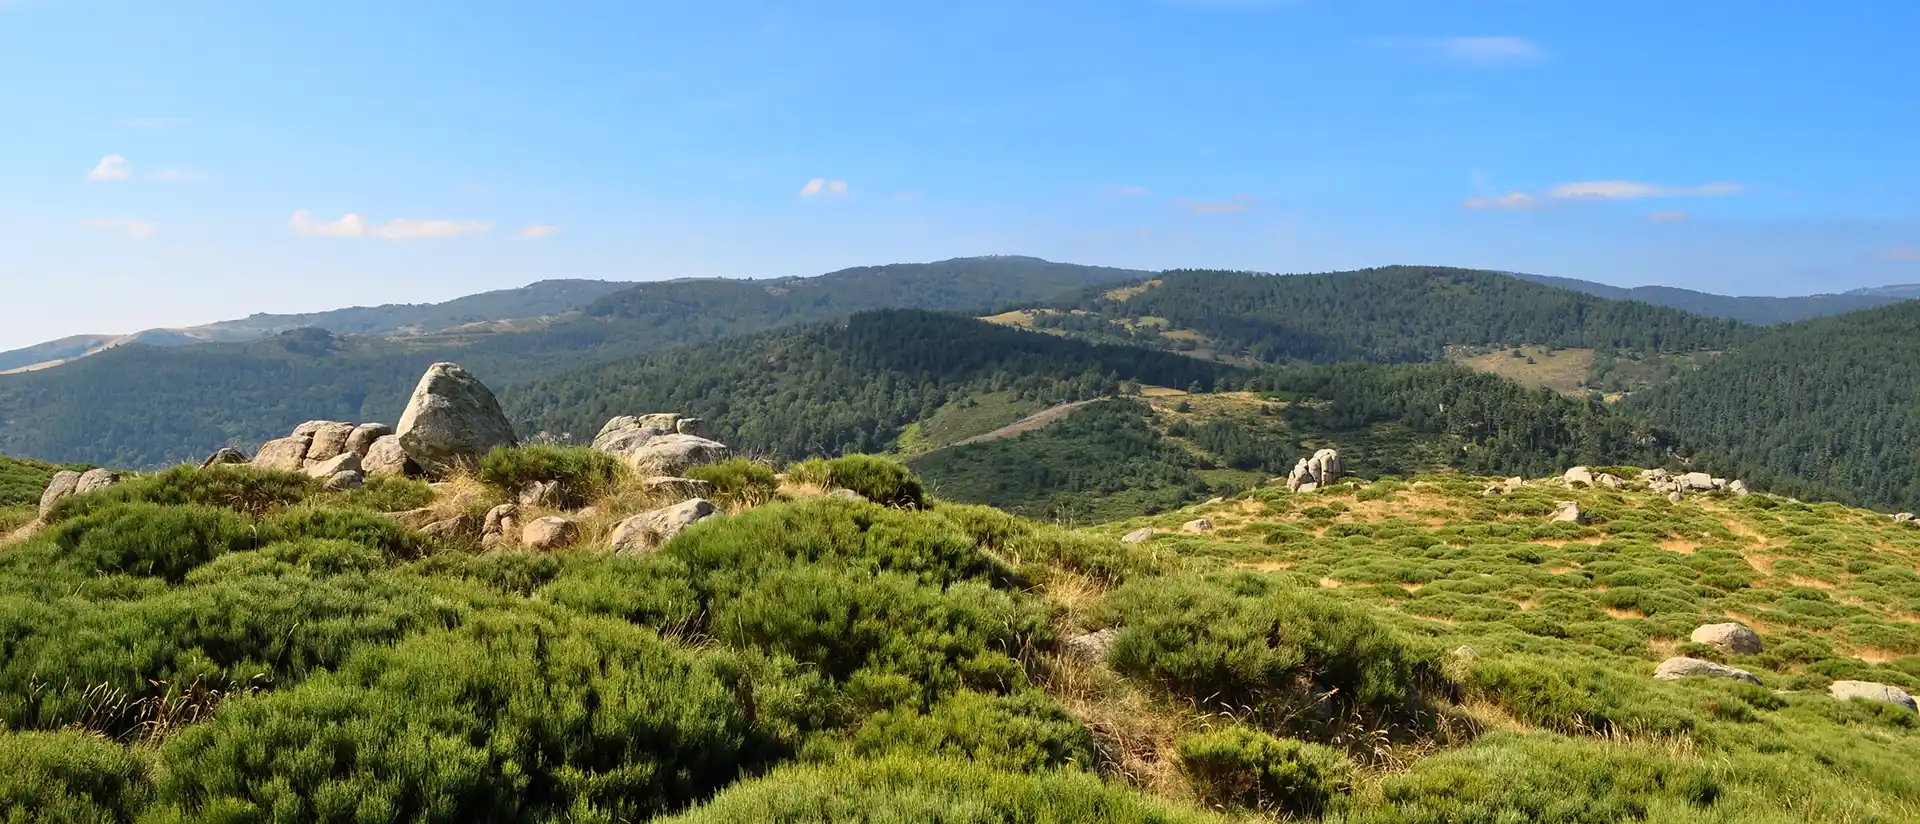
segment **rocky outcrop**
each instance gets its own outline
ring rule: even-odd
[[[1604,473],[1600,473],[1595,476],[1595,484],[1603,488],[1614,490],[1622,490],[1627,486],[1627,482],[1623,479],[1615,475]]]
[[[1902,689],[1888,685],[1874,682],[1845,680],[1833,682],[1829,688],[1830,696],[1841,701],[1855,699],[1882,702],[1897,705],[1911,712],[1920,712],[1914,697]]]
[[[365,480],[365,474],[357,470],[342,470],[327,477],[323,484],[323,490],[332,492],[347,491],[363,488]]]
[[[521,547],[536,551],[549,551],[569,545],[577,541],[580,535],[580,530],[576,523],[569,519],[557,516],[547,516],[530,521],[522,530],[520,536]]]
[[[1562,481],[1571,486],[1595,486],[1595,475],[1588,466],[1576,466],[1563,474]]]
[[[393,429],[382,423],[363,423],[353,429],[344,445],[345,451],[351,452],[365,459],[376,441],[393,434]]]
[[[1185,523],[1182,527],[1183,531],[1191,533],[1206,533],[1214,530],[1214,525],[1210,519],[1200,518]]]
[[[518,521],[519,514],[518,505],[511,503],[504,503],[494,507],[487,512],[483,521],[481,539],[482,548],[495,549],[509,545],[520,539],[522,531]]]
[[[254,466],[263,469],[288,472],[299,472],[304,468],[306,456],[313,438],[308,434],[298,434],[285,438],[266,442],[261,447],[252,462]]]
[[[76,482],[73,494],[82,495],[97,491],[118,482],[121,478],[121,473],[103,468],[95,468],[82,473]]]
[[[529,507],[560,508],[564,502],[561,487],[559,481],[532,481],[520,490],[517,496],[519,505]]]
[[[328,479],[339,473],[346,472],[361,473],[362,465],[359,457],[350,452],[335,455],[326,460],[317,462],[309,462],[304,470],[305,474],[316,479]]]
[[[1699,492],[1710,491],[1725,485],[1726,481],[1720,480],[1716,485],[1716,479],[1707,473],[1693,472],[1680,476],[1677,481],[1683,491],[1694,491]]]
[[[431,506],[387,514],[389,517],[402,524],[416,529],[420,529],[437,520],[438,513]]]
[[[1732,654],[1757,654],[1764,648],[1761,639],[1753,630],[1738,623],[1729,622],[1702,626],[1695,629],[1689,638],[1692,642],[1713,647]]]
[[[1662,662],[1655,671],[1654,678],[1661,680],[1679,680],[1687,678],[1713,678],[1740,681],[1760,686],[1761,681],[1750,672],[1709,661],[1685,657],[1675,657]]]
[[[419,381],[396,428],[396,436],[406,455],[429,476],[442,477],[477,466],[479,459],[496,446],[516,446],[519,440],[493,393],[476,378],[455,364],[442,362],[432,365]]]
[[[1144,542],[1149,539],[1155,534],[1155,530],[1149,526],[1134,530],[1128,533],[1119,540],[1126,544],[1136,544]]]
[[[433,522],[421,528],[421,532],[428,537],[437,541],[448,542],[465,539],[473,534],[475,522],[471,515],[461,514],[444,520]]]
[[[56,472],[43,492],[38,507],[38,515],[43,518],[47,515],[59,501],[74,494],[82,476],[81,472],[66,470]]]
[[[712,487],[708,481],[679,477],[659,476],[646,478],[642,482],[643,489],[650,494],[664,494],[668,493],[688,495],[702,495]]]
[[[1320,449],[1309,458],[1301,459],[1287,477],[1287,483],[1289,490],[1294,492],[1313,491],[1332,484],[1341,477],[1342,469],[1337,451],[1332,449]],[[1313,489],[1302,489],[1310,485]]]
[[[202,470],[217,465],[231,465],[246,464],[251,462],[244,452],[232,447],[223,447],[212,454],[201,463]]]
[[[725,460],[730,452],[724,444],[693,434],[698,428],[696,419],[682,417],[676,413],[657,413],[641,416],[619,416],[611,419],[601,428],[592,445],[595,450],[620,457],[630,468],[643,475],[670,477],[680,475],[692,467]]]
[[[617,555],[641,555],[653,552],[691,525],[715,515],[717,510],[713,504],[705,499],[695,498],[672,506],[646,512],[625,519],[615,527],[610,540],[610,547]]]
[[[1560,501],[1550,521],[1557,523],[1561,522],[1578,524],[1583,522],[1584,516],[1577,502],[1573,501]]]

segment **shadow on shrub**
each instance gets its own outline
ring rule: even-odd
[[[684,474],[688,478],[707,482],[710,486],[709,496],[717,501],[743,506],[758,505],[774,499],[779,484],[772,468],[745,458],[734,458],[723,462],[693,467]]]
[[[229,552],[254,548],[257,538],[248,519],[230,510],[200,505],[163,506],[150,503],[122,503],[97,508],[62,524],[53,535],[54,542],[64,551],[69,562],[95,573],[120,573],[178,581],[194,568]]]
[[[924,506],[924,491],[919,481],[905,465],[893,459],[878,456],[855,454],[832,459],[814,459],[797,464],[789,469],[789,476],[797,481],[823,487],[846,489],[857,493],[875,503],[898,508],[920,508]]]
[[[1180,766],[1202,798],[1211,805],[1283,812],[1289,815],[1319,817],[1351,789],[1354,773],[1353,763],[1342,753],[1325,746],[1288,739],[1278,739],[1266,733],[1242,727],[1232,727],[1222,731],[1197,734],[1183,739],[1176,748]]]
[[[558,482],[562,507],[573,508],[582,506],[611,490],[625,475],[626,467],[616,457],[585,447],[569,446],[531,445],[516,447],[496,447],[480,461],[478,480],[510,498],[517,496],[522,489],[535,482]]]
[[[396,558],[419,558],[429,553],[434,546],[424,535],[380,514],[362,510],[342,510],[313,507],[302,507],[283,512],[268,519],[259,529],[265,541],[287,541],[306,538],[350,541],[385,553]]]
[[[83,822],[119,822],[135,820],[151,793],[149,764],[135,751],[97,736],[74,732],[0,732],[0,810],[8,811],[6,821]]]
[[[48,522],[64,521],[121,503],[136,502],[171,505],[198,504],[219,507],[251,515],[261,515],[299,502],[319,491],[318,483],[302,474],[259,469],[244,465],[217,465],[206,468],[179,466],[151,475],[132,478],[86,495],[71,496],[59,502],[48,515]]]

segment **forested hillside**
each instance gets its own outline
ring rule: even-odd
[[[1642,303],[1611,301],[1490,272],[1428,267],[1390,267],[1352,272],[1279,276],[1240,272],[1188,270],[1168,272],[1139,288],[1087,293],[1060,306],[1126,322],[1140,339],[1179,339],[1159,332],[1167,327],[1199,337],[1216,348],[1270,362],[1414,362],[1443,360],[1448,345],[1539,344],[1558,347],[1678,353],[1726,348],[1751,338],[1756,330],[1731,321],[1710,319]],[[1089,319],[1047,314],[1034,320],[1036,324],[1087,325]]]
[[[1665,386],[1629,399],[1627,405],[1690,441],[1742,459],[1747,476],[1783,489],[1860,504],[1902,509],[1920,509],[1920,303],[1908,303],[1784,327]]]
[[[588,439],[611,416],[673,409],[700,418],[723,441],[756,454],[790,458],[888,449],[906,426],[928,417],[951,400],[973,393],[1004,392],[1044,404],[1113,394],[1123,381],[1207,389],[1238,370],[1157,350],[1095,344],[1007,329],[961,316],[915,310],[891,310],[854,315],[849,321],[823,323],[602,365],[533,382],[506,397],[508,411],[525,429]]]
[[[1617,287],[1583,280],[1528,274],[1515,274],[1521,278],[1559,288],[1572,290],[1614,300],[1643,302],[1705,316],[1729,319],[1757,325],[1782,324],[1874,308],[1913,299],[1912,287],[1888,287],[1833,294],[1784,297],[1752,296],[1728,296],[1666,286]]]
[[[455,360],[510,397],[513,385],[591,365],[798,323],[843,317],[857,310],[896,307],[988,311],[1006,302],[1037,302],[1083,286],[1139,278],[1141,272],[1057,264],[1031,258],[992,257],[845,270],[813,278],[772,281],[694,280],[643,284],[595,302],[583,316],[518,332],[452,332],[391,340],[333,336],[300,329],[263,341],[170,348],[127,345],[47,371],[0,376],[0,454],[140,467],[198,458],[231,442],[251,447],[311,418],[394,421],[423,368],[436,360]]]

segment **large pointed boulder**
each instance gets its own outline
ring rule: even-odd
[[[62,470],[55,473],[43,493],[38,506],[38,514],[42,517],[46,516],[60,500],[73,495],[82,476],[80,471]]]
[[[516,446],[518,441],[512,426],[492,392],[476,378],[455,363],[435,363],[425,373],[414,391],[397,427],[397,437],[406,455],[430,476],[442,477],[477,466],[479,459],[496,446]]]

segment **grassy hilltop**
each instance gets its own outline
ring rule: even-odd
[[[860,456],[795,465],[782,477],[742,460],[697,470],[726,514],[695,524],[651,554],[625,558],[604,549],[613,519],[678,497],[642,486],[582,450],[526,449],[495,454],[479,477],[438,485],[387,479],[355,492],[321,493],[305,478],[234,468],[169,470],[61,502],[38,529],[0,549],[0,805],[14,821],[870,821],[1197,822],[1286,818],[1351,822],[1910,821],[1920,815],[1916,716],[1903,708],[1827,697],[1836,678],[1920,688],[1920,530],[1865,511],[1765,496],[1668,499],[1645,490],[1572,489],[1545,481],[1490,497],[1486,479],[1456,476],[1345,483],[1305,496],[1266,486],[1217,504],[1078,531],[1037,524],[989,508],[932,501],[897,463]],[[430,538],[382,511],[477,516],[535,477],[596,505],[570,548],[481,552],[472,535]],[[1653,680],[1654,664],[1675,653],[1725,661],[1762,682]],[[1765,649],[1733,657],[1687,641],[1694,626],[1729,619],[1757,630]],[[1548,521],[1562,500],[1579,502],[1586,524]]]

